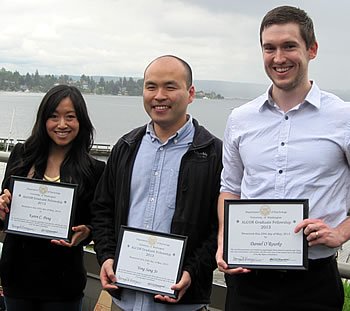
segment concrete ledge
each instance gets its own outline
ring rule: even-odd
[[[339,272],[342,278],[349,279],[350,279],[350,265],[349,263],[345,263],[341,262],[338,261],[338,266]]]

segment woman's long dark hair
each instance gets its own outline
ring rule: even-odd
[[[35,171],[34,178],[42,179],[46,168],[49,151],[52,141],[47,132],[46,125],[47,120],[55,111],[60,102],[67,97],[72,101],[79,124],[79,131],[76,137],[71,144],[63,162],[60,170],[65,172],[64,180],[60,179],[63,182],[78,183],[78,192],[82,193],[87,186],[92,183],[93,175],[91,168],[91,159],[89,152],[93,144],[94,128],[88,115],[86,103],[80,91],[75,86],[62,85],[58,85],[49,90],[43,98],[38,109],[35,123],[30,136],[24,143],[24,151],[23,158],[17,163],[13,167],[9,175],[25,175],[33,167]]]

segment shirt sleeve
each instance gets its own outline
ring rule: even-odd
[[[345,146],[344,151],[345,149],[345,154],[348,166],[350,167],[350,120],[346,125],[345,137],[344,142]]]
[[[240,156],[239,149],[240,135],[238,125],[235,121],[235,110],[233,110],[228,119],[225,130],[224,134],[223,145],[223,168],[221,176],[221,187],[220,192],[228,192],[237,195],[241,195],[241,185],[243,174],[244,167]]]

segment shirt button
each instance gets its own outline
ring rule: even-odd
[[[158,172],[155,172],[154,175],[157,176],[158,174]]]
[[[285,120],[288,120],[290,118],[287,116],[285,116]]]
[[[283,173],[283,170],[280,170],[278,171],[280,175],[281,174]]]
[[[281,142],[281,146],[284,146],[286,144],[283,142]]]
[[[164,148],[162,147],[161,147],[159,148],[161,152]]]

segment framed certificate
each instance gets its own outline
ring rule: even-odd
[[[182,268],[185,249],[186,249],[187,237],[181,236],[122,226],[120,231],[116,253],[115,264],[116,285],[122,287],[155,294],[165,295],[171,297],[176,298],[178,293],[170,288],[178,282],[182,275]]]
[[[308,270],[308,251],[306,238],[302,230],[295,234],[294,230],[297,224],[307,217],[309,208],[307,199],[297,200],[255,200],[242,199],[238,200],[225,200],[224,205],[224,259],[230,268],[240,267],[258,269]]]
[[[5,220],[5,232],[51,239],[60,239],[68,241],[70,240],[72,233],[71,227],[73,222],[73,217],[75,209],[76,194],[77,184],[60,183],[15,176],[11,176],[10,185],[10,189],[12,197],[8,213]]]

